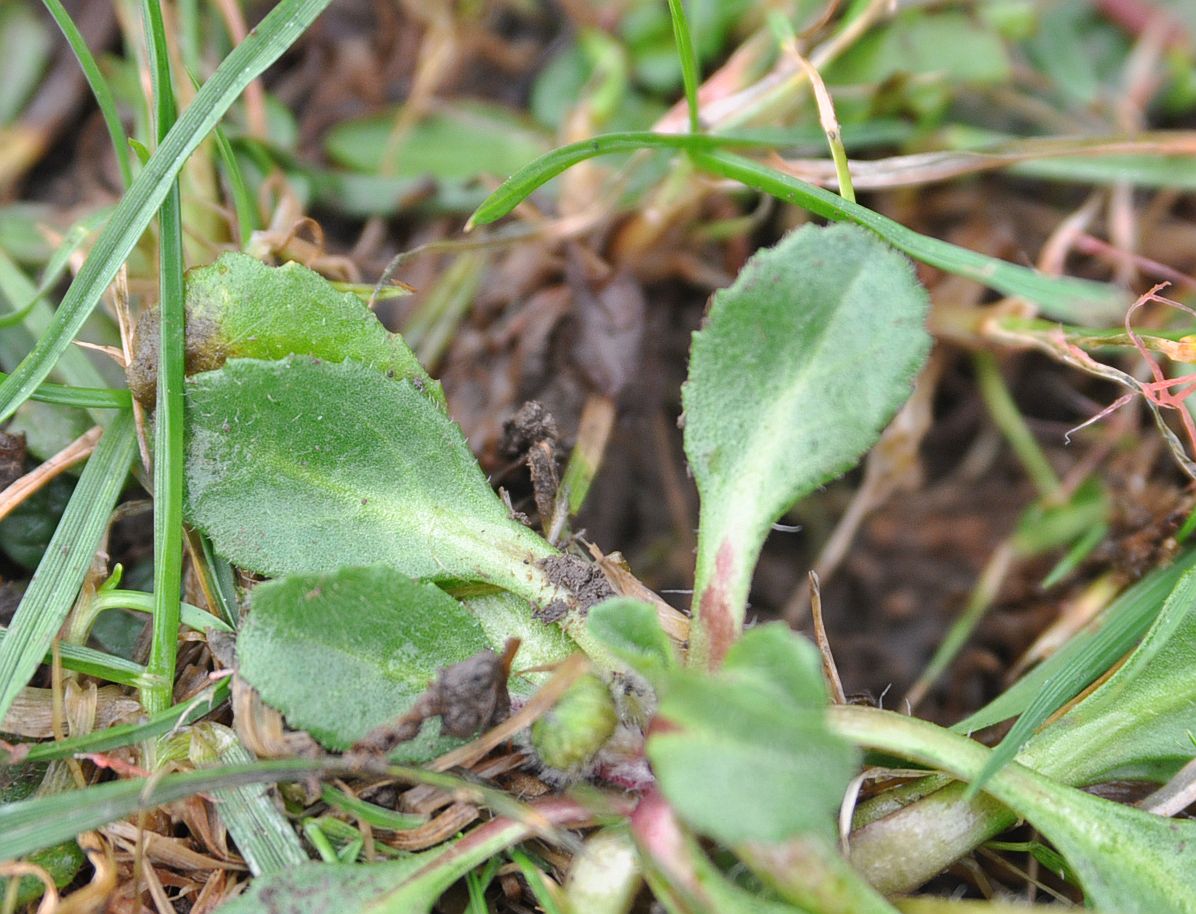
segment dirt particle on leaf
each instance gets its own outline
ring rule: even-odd
[[[555,600],[546,606],[535,608],[533,612],[534,617],[540,621],[549,624],[558,622],[565,618],[569,611],[569,606],[566,602],[559,600]]]
[[[133,396],[144,406],[151,409],[155,407],[160,344],[160,313],[156,307],[142,312],[137,321],[132,346],[132,357],[126,370],[129,388]],[[219,368],[229,358],[217,322],[209,318],[188,315],[186,322],[185,351],[185,374],[190,375]]]
[[[484,650],[465,661],[442,669],[434,687],[437,691],[443,731],[449,735],[461,738],[471,737],[477,732],[506,718],[510,710],[510,700],[507,688],[507,672],[503,659],[490,650]]]
[[[584,612],[597,603],[616,594],[600,567],[596,564],[576,556],[562,554],[548,557],[539,563],[551,583],[570,592],[574,598],[576,608]],[[545,621],[559,621],[571,608],[558,599],[538,612],[537,616]]]
[[[488,649],[483,650],[462,662],[442,668],[436,679],[405,714],[374,729],[354,745],[352,751],[374,754],[387,752],[402,743],[415,738],[427,718],[440,716],[443,734],[465,740],[507,718],[510,711],[510,700],[507,684],[511,660],[518,642],[510,642],[504,657]]]

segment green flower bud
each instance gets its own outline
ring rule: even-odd
[[[575,682],[555,706],[531,726],[532,745],[545,765],[556,769],[568,771],[577,769],[587,764],[598,752],[612,735],[618,721],[614,702],[607,686],[597,676],[587,675]]]

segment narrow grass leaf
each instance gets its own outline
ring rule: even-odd
[[[139,686],[145,679],[145,668],[135,662],[81,645],[63,643],[59,647],[62,664],[64,668],[108,681],[129,686]],[[0,626],[0,646],[7,637],[7,628]],[[48,652],[41,661],[49,664],[50,656]]]
[[[248,245],[254,232],[262,226],[257,203],[249,187],[232,146],[225,133],[219,126],[214,129],[216,145],[225,173],[232,199],[238,227],[238,240],[243,248]]]
[[[700,118],[698,94],[699,66],[690,22],[685,9],[684,0],[668,0],[668,6],[682,74],[682,78],[688,113],[690,133],[698,133],[700,129]]]
[[[317,760],[284,759],[216,769],[199,770],[153,778],[139,778],[111,781],[80,790],[54,794],[0,806],[0,861],[10,860],[74,837],[82,832],[94,829],[138,811],[210,791],[241,786],[299,779],[326,770],[347,770],[344,764],[333,765]]]
[[[305,914],[312,911],[334,910],[346,914],[366,914],[372,912],[401,912],[405,914],[430,914],[438,899],[451,885],[508,848],[530,838],[535,832],[528,824],[498,818],[449,843],[390,862],[363,865],[340,863],[312,863],[256,880],[247,892],[221,907],[222,914]],[[591,816],[567,800],[551,800],[534,806],[537,817],[555,822],[580,823]]]
[[[427,820],[426,816],[406,814],[374,804],[348,794],[329,785],[324,785],[321,795],[322,801],[329,805],[367,823],[375,828],[392,831],[412,829],[423,825]]]
[[[142,702],[151,714],[171,705],[181,609],[182,543],[184,468],[184,362],[185,354],[182,217],[179,183],[175,175],[162,202],[159,219],[159,323],[157,393],[154,426],[153,494],[154,498],[154,599],[151,646],[146,670],[157,682],[143,689]],[[158,0],[144,0],[143,7],[158,143],[163,143],[176,121],[176,107],[162,11]]]
[[[87,44],[70,15],[59,0],[41,0],[59,27],[76,57],[99,108],[111,141],[124,186],[128,187],[133,181],[128,140],[112,92]]]
[[[1100,324],[1121,319],[1130,303],[1125,293],[1111,285],[1067,277],[1046,276],[1031,269],[984,255],[914,231],[876,212],[845,200],[832,192],[792,177],[766,165],[730,153],[701,151],[691,154],[699,167],[716,174],[737,180],[833,221],[849,221],[874,231],[893,246],[919,261],[980,283],[1006,295],[1023,297],[1037,304],[1043,313],[1051,317],[1083,324]]]
[[[238,850],[255,877],[286,870],[306,863],[309,859],[290,821],[283,815],[266,785],[256,784],[228,788],[214,792],[217,814],[236,843]],[[226,743],[219,753],[220,762],[228,767],[252,763],[255,759],[230,732]]]
[[[1019,720],[1004,740],[1011,743],[1023,742],[1051,714],[1086,687],[1129,650],[1150,626],[1181,576],[1196,565],[1196,550],[1188,550],[1167,567],[1154,570],[1111,603],[1102,614],[1097,626],[1073,636],[1066,645],[987,705],[952,727],[954,732],[969,733],[980,730],[1019,714]]]
[[[0,386],[0,420],[8,417],[41,383],[70,344],[150,222],[188,156],[199,145],[248,84],[283,54],[328,4],[329,0],[281,0],[217,68],[173,127],[115,209],[110,220],[97,239],[91,253],[65,295],[51,323],[27,357]]]
[[[508,855],[516,864],[528,885],[536,901],[538,907],[546,914],[565,914],[558,897],[555,885],[550,887],[544,872],[531,857],[519,850],[511,850]]]
[[[44,656],[74,602],[107,524],[109,516],[124,486],[136,448],[131,412],[120,412],[105,432],[85,467],[64,514],[22,599],[0,649],[0,719],[6,714],[17,692],[27,683]]]
[[[43,382],[29,398],[35,401],[58,405],[92,409],[130,409],[132,401],[129,391],[124,389],[79,387]],[[0,371],[0,383],[9,376],[5,373]]]
[[[536,159],[515,172],[478,207],[467,222],[467,227],[490,224],[508,214],[534,191],[575,164],[598,156],[649,149],[682,150],[691,152],[732,147],[776,148],[775,137],[767,136],[762,138],[696,134],[662,134],[645,131],[633,131],[605,134],[557,148]]]
[[[312,776],[360,774],[360,765],[336,757],[318,759],[274,759],[238,765],[106,782],[80,790],[54,794],[0,806],[0,862],[19,857],[137,812],[198,794],[248,785],[301,780]],[[458,791],[490,806],[498,813],[524,822],[531,815],[527,807],[511,799],[506,793],[450,775],[388,764],[371,769],[376,773],[409,784],[426,784],[448,791]],[[564,840],[555,828],[540,829],[542,836],[554,840]],[[573,812],[577,808],[563,800]]]
[[[1184,573],[1164,604],[1150,630],[1127,660],[1091,693],[1032,738],[1018,760],[1067,784],[1083,786],[1101,781],[1124,779],[1166,781],[1192,757],[1192,695],[1196,693],[1196,569]],[[975,784],[981,786],[1010,754],[1002,742],[993,753]]]
[[[685,150],[698,166],[710,172],[737,180],[830,220],[853,222],[873,231],[916,260],[974,280],[1007,295],[1021,296],[1037,304],[1045,315],[1092,326],[1121,319],[1130,302],[1123,291],[1106,284],[1066,277],[1052,277],[915,232],[887,217],[765,165],[721,150],[737,147],[773,147],[776,143],[749,137],[697,135],[664,135],[647,132],[610,134],[558,148],[521,169],[494,191],[471,216],[467,226],[488,224],[508,214],[533,191],[574,164],[599,155],[655,148]]]

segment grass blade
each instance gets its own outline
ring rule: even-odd
[[[218,813],[254,876],[282,871],[307,862],[309,858],[290,823],[279,810],[270,794],[263,785],[245,785],[217,791],[214,795],[218,803]],[[254,757],[230,734],[230,741],[219,753],[220,763],[227,765],[239,765],[254,762]]]
[[[151,779],[141,778],[111,781],[77,791],[69,791],[0,806],[0,861],[12,859],[75,837],[79,833],[97,828],[140,810],[179,800],[198,793],[239,786],[297,779],[329,768],[329,764],[311,760],[287,759],[214,769],[198,770]]]
[[[684,0],[668,0],[668,3],[681,71],[688,112],[690,132],[697,134],[700,130],[700,120],[698,94],[698,61],[694,46],[691,27],[685,9]]]
[[[1005,295],[1022,297],[1034,302],[1049,316],[1080,323],[1113,321],[1123,317],[1129,303],[1126,294],[1111,285],[1067,277],[1049,277],[1024,267],[984,255],[914,231],[887,217],[846,200],[831,192],[787,175],[763,164],[730,153],[702,151],[691,153],[696,164],[707,171],[736,180],[832,221],[850,221],[874,231],[895,248],[924,263],[976,281]]]
[[[154,683],[142,692],[143,705],[151,714],[171,705],[181,609],[180,600],[182,557],[183,489],[183,458],[184,306],[181,202],[177,175],[171,182],[159,214],[159,361],[156,409],[154,415],[154,453],[153,476],[154,516],[154,604],[151,647],[147,670]],[[147,0],[143,3],[158,140],[162,144],[175,122],[176,110],[163,19],[158,0]]]
[[[59,648],[62,664],[64,668],[119,684],[130,686],[137,686],[144,680],[145,668],[135,662],[84,646],[60,642]],[[0,645],[4,642],[7,635],[7,629],[0,626]],[[48,653],[43,657],[43,662],[50,663],[50,657]]]
[[[95,98],[111,139],[124,186],[128,187],[133,181],[128,140],[118,113],[113,95],[81,33],[59,0],[43,0],[44,5],[59,27],[75,55]]]
[[[111,511],[123,488],[136,448],[131,412],[120,412],[104,433],[86,465],[58,526],[16,612],[0,650],[0,720],[6,714],[17,693],[28,681],[44,657],[78,593],[104,531]]]
[[[1022,717],[1006,737],[1005,741],[1015,741],[1023,731],[1031,732],[1065,702],[1071,699],[1131,648],[1152,624],[1166,598],[1184,572],[1196,565],[1196,551],[1189,551],[1176,559],[1171,566],[1152,572],[1112,602],[1103,613],[1101,627],[1075,635],[1065,647],[1026,675],[986,706],[952,727],[953,731],[966,734],[980,730],[1021,713]]]
[[[70,386],[44,382],[35,391],[29,399],[51,404],[84,408],[103,408],[130,409],[132,400],[129,391],[122,389]],[[5,373],[0,371],[0,383],[9,376]]]
[[[467,222],[467,228],[491,223],[506,215],[538,188],[574,165],[597,156],[648,149],[682,150],[692,152],[730,147],[776,148],[776,137],[757,138],[690,134],[663,134],[646,131],[632,131],[606,134],[557,148],[534,160],[506,180],[480,205]]]
[[[901,251],[922,262],[974,280],[1007,295],[1021,296],[1037,303],[1046,315],[1078,323],[1100,323],[1121,319],[1130,301],[1122,291],[1106,284],[1066,277],[1052,277],[915,232],[891,219],[828,191],[746,158],[723,151],[728,148],[774,147],[776,143],[745,137],[697,135],[669,135],[646,132],[611,133],[558,148],[519,170],[490,195],[468,220],[467,227],[491,223],[511,212],[530,193],[574,164],[599,155],[643,149],[674,149],[688,152],[700,168],[738,181],[834,221],[850,221],[872,230]]]
[[[1017,752],[1042,721],[1059,706],[1074,695],[1076,680],[1069,677],[1082,673],[1090,679],[1104,672],[1108,664],[1095,669],[1093,664],[1076,662],[1065,668],[1065,678],[1046,682],[1035,700],[991,753],[976,779],[969,786],[964,799],[973,798],[997,771],[1014,758]],[[1187,571],[1175,584],[1158,613],[1165,621],[1164,632],[1157,637],[1155,644],[1164,644],[1168,633],[1180,624],[1184,614],[1196,601],[1196,573]],[[1107,635],[1110,625],[1093,639],[1093,646],[1102,646],[1101,635]],[[1114,655],[1109,664],[1118,656]]]
[[[279,58],[330,2],[326,0],[281,0],[239,46],[223,61],[167,135],[115,209],[110,220],[97,239],[92,252],[65,295],[51,323],[32,350],[0,388],[0,421],[6,418],[39,386],[73,339],[164,200],[172,182],[191,152],[200,144],[248,84]]]
[[[250,785],[299,780],[314,775],[343,775],[361,773],[361,766],[343,758],[305,759],[295,758],[271,760],[143,778],[110,781],[81,790],[44,796],[0,806],[0,863],[63,841],[133,813],[198,794]],[[426,784],[448,791],[458,791],[490,806],[497,814],[522,822],[540,823],[540,837],[568,845],[570,840],[542,816],[498,790],[468,782],[459,777],[403,766],[388,765],[371,768],[371,772],[410,784]]]

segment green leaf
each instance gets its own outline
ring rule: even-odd
[[[587,626],[592,636],[607,647],[610,653],[649,680],[655,682],[676,666],[676,655],[671,642],[660,626],[655,608],[643,601],[625,597],[619,597],[606,600],[590,608],[587,617]]]
[[[456,424],[408,381],[390,381],[357,362],[330,363],[300,355],[277,362],[230,360],[222,369],[194,376],[188,382],[189,425],[187,475],[190,518],[210,537],[217,551],[239,566],[267,575],[328,572],[347,566],[387,564],[413,578],[490,582],[544,606],[558,593],[535,562],[555,552],[543,539],[511,518],[486,481]]]
[[[395,137],[396,127],[403,115],[402,109],[339,124],[329,132],[326,145],[329,156],[341,165],[366,173],[385,173],[394,177],[423,178],[428,176],[447,181],[473,180],[484,174],[506,176],[548,149],[548,138],[513,110],[497,104],[474,101],[451,103],[425,115]]]
[[[1168,597],[1155,622],[1134,652],[1103,684],[1031,740],[1019,760],[1066,783],[1079,786],[1103,781],[1131,779],[1165,780],[1192,757],[1192,697],[1196,692],[1196,570],[1187,570]],[[980,780],[989,775],[1006,757],[1004,742],[993,753]]]
[[[1090,684],[1130,649],[1159,615],[1162,607],[1182,576],[1196,565],[1196,551],[1189,551],[1175,560],[1170,567],[1156,569],[1113,601],[1102,615],[1098,627],[1077,634],[1059,651],[1021,679],[991,703],[952,728],[957,732],[970,733],[1022,713],[996,751],[1003,754],[1007,744],[1015,748],[1020,747],[1046,719]]]
[[[716,676],[683,669],[672,674],[665,685],[658,719],[669,726],[654,732],[646,747],[662,791],[679,815],[697,830],[729,845],[752,841],[777,842],[809,832],[833,836],[834,813],[855,770],[856,754],[846,742],[830,733],[826,726],[825,693],[818,654],[811,644],[778,622],[751,630],[732,648]]]
[[[51,59],[53,44],[48,30],[30,4],[5,4],[0,10],[0,103],[0,126],[7,126],[18,118],[24,105],[36,87]]]
[[[752,570],[771,525],[799,498],[853,466],[909,395],[911,383],[929,351],[930,339],[923,326],[929,302],[908,261],[867,231],[848,226],[803,227],[753,257],[730,288],[716,293],[705,327],[694,336],[688,380],[683,389],[686,451],[702,501],[695,587],[695,626],[692,662],[718,661],[740,629]]]
[[[339,363],[350,358],[390,377],[409,379],[443,408],[444,400],[440,385],[429,377],[401,337],[388,331],[356,294],[338,291],[326,278],[294,262],[274,269],[245,254],[227,253],[212,264],[188,271],[186,289],[187,331],[187,372],[194,373],[217,368],[230,358],[280,359],[293,354],[304,354]],[[136,353],[129,372],[132,391],[144,403],[153,403],[157,370],[156,321],[152,318],[138,326]]]
[[[1121,914],[1191,914],[1196,911],[1196,822],[1160,817],[1065,786],[1018,764],[1009,764],[997,771],[983,789],[1029,822],[1063,854],[1079,878],[1091,905]],[[862,746],[894,754],[942,769],[962,779],[975,779],[986,765],[991,751],[977,743],[925,722],[891,712],[845,705],[831,709],[831,729]]]
[[[264,701],[283,712],[291,726],[304,729],[329,748],[346,749],[374,728],[404,714],[431,683],[440,667],[463,661],[489,645],[481,627],[465,607],[432,584],[415,582],[393,569],[380,567],[347,568],[325,576],[293,576],[262,584],[252,591],[251,610],[238,636],[237,647],[241,675],[260,692]],[[417,738],[401,746],[402,757],[425,761],[460,743],[440,736],[438,722],[428,720]]]

